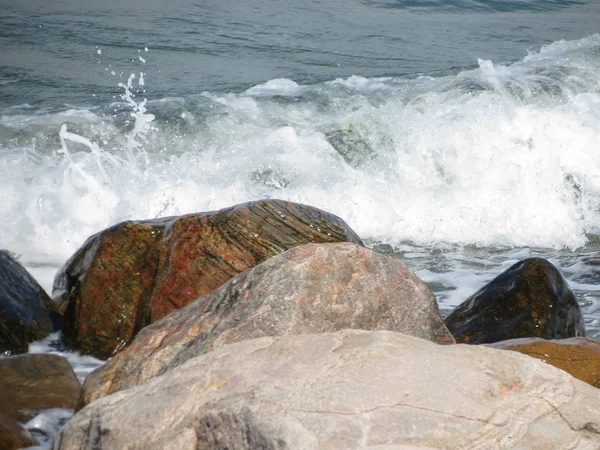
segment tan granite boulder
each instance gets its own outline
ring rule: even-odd
[[[575,377],[600,389],[600,342],[587,338],[580,337],[560,340],[547,340],[531,338],[516,339],[498,342],[490,345],[496,348],[511,350],[526,354],[561,369]]]
[[[187,360],[224,344],[257,337],[335,331],[347,328],[371,330],[385,329],[403,332],[440,343],[455,343],[444,325],[434,296],[424,283],[397,259],[374,252],[364,247],[349,243],[311,244],[295,248],[272,258],[234,278],[218,289],[142,330],[132,344],[90,375],[85,381],[82,405],[107,394],[132,387],[183,363]]]
[[[481,450],[568,449],[600,449],[600,391],[547,364],[521,354],[481,346],[441,345],[403,334],[387,331],[344,330],[334,333],[268,337],[234,343],[191,359],[177,368],[136,388],[119,392],[94,402],[79,412],[61,429],[54,443],[54,450],[107,449],[119,448],[152,450],[267,449],[457,449]]]
[[[361,244],[360,238],[337,216],[309,206],[277,200],[263,200],[244,204],[214,212],[192,214],[155,220],[126,222],[116,225],[93,236],[73,255],[56,277],[54,288],[55,300],[65,308],[64,338],[82,352],[101,358],[108,358],[127,345],[143,327],[215,289],[234,276],[281,252],[306,243],[347,241]]]

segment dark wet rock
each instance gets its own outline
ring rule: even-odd
[[[527,337],[538,337],[546,339],[561,339],[581,336],[585,336],[584,322],[578,303],[568,285],[556,267],[546,260],[539,258],[530,258],[517,263],[501,274],[457,307],[444,321],[458,343],[480,344],[496,342],[511,339]]]
[[[41,339],[51,333],[60,329],[62,319],[55,305],[39,284],[35,280],[7,251],[0,250],[0,354],[15,354],[27,352],[29,343]]]
[[[354,129],[353,125],[350,123],[347,129],[333,131],[326,133],[327,140],[334,149],[340,154],[347,164],[352,167],[357,168],[372,160],[377,158],[377,154],[366,138],[362,136],[360,132]]]
[[[443,344],[452,344],[454,340],[444,325],[434,296],[424,283],[397,259],[374,252],[364,247],[349,243],[311,244],[298,247],[270,259],[229,281],[225,285],[142,330],[130,346],[86,378],[82,400],[87,403],[110,393],[133,387],[184,363],[191,358],[225,344],[259,337],[334,331],[343,329],[394,330]]]
[[[302,244],[347,241],[362,244],[360,238],[337,216],[309,206],[276,200],[264,200],[244,204],[214,212],[194,214],[148,221],[126,222],[114,226],[91,237],[66,264],[55,280],[54,293],[57,301],[66,305],[64,338],[82,352],[102,358],[107,358],[126,346],[143,327],[188,304],[195,299],[212,291],[234,276],[279,253]]]
[[[5,450],[21,449],[27,447],[33,446],[38,444],[29,433],[27,430],[26,430],[13,419],[5,415],[0,410],[0,449]]]
[[[22,422],[29,420],[38,412],[45,409],[56,408],[72,409],[76,406],[81,390],[81,385],[68,361],[61,356],[46,354],[29,354],[0,359],[0,412],[13,419]]]
[[[537,338],[528,338],[516,339],[490,344],[492,347],[516,351],[534,357],[554,366],[591,385],[600,388],[600,342],[587,338],[580,337],[558,340],[545,340]]]

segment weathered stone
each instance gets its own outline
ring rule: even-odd
[[[42,410],[53,408],[73,409],[76,405],[81,391],[81,385],[68,361],[60,356],[48,354],[29,354],[0,359],[0,412],[13,419],[22,422],[26,421]]]
[[[461,343],[477,344],[490,343],[511,339],[526,337],[538,337],[546,339],[560,339],[585,335],[584,321],[578,303],[568,285],[558,270],[549,261],[539,258],[530,258],[517,263],[501,274],[461,304],[446,318],[445,323],[457,341]]]
[[[559,340],[545,340],[537,338],[526,338],[503,341],[489,345],[496,348],[511,350],[526,354],[561,369],[575,377],[600,389],[600,342],[590,339],[581,337]]]
[[[188,359],[224,344],[257,337],[332,331],[349,328],[370,330],[383,329],[399,331],[441,343],[455,343],[444,325],[434,296],[424,283],[419,279],[399,260],[351,243],[311,244],[295,248],[273,258],[234,278],[218,289],[142,330],[130,346],[86,378],[82,400],[85,404],[113,392],[132,387],[183,363]]]
[[[479,346],[455,345],[443,346],[403,334],[387,331],[344,330],[334,333],[259,338],[227,345],[195,358],[144,385],[108,396],[89,405],[74,416],[59,433],[53,450],[105,448],[150,449],[311,449],[412,448],[449,449],[600,449],[600,391],[547,364],[521,354]]]
[[[5,415],[0,410],[0,449],[5,450],[21,449],[27,447],[37,445],[37,441],[35,441],[28,431],[18,424],[16,421]]]
[[[27,352],[29,343],[38,340],[59,329],[62,321],[55,305],[50,298],[24,267],[19,264],[8,252],[0,249],[0,354],[14,354]]]
[[[163,234],[168,219],[160,221],[128,222],[117,225],[91,237],[73,256],[61,270],[55,279],[54,288],[55,300],[66,308],[63,338],[83,353],[88,353],[105,359],[128,343],[139,330],[149,322],[147,300],[154,284],[158,261],[156,253],[150,253]]]
[[[128,344],[140,329],[218,287],[232,277],[287,249],[306,243],[347,241],[361,243],[360,238],[338,217],[313,207],[276,200],[265,200],[240,205],[215,212],[193,214],[156,220],[121,223],[91,237],[66,264],[55,280],[54,293],[56,301],[66,305],[64,337],[82,352],[102,358],[111,356]]]

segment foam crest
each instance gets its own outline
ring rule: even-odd
[[[249,88],[246,92],[246,94],[258,96],[265,95],[282,95],[293,96],[299,93],[301,89],[299,85],[292,80],[281,78],[283,79],[274,79],[262,84]]]
[[[14,137],[6,140],[0,172],[1,206],[7,217],[0,225],[0,245],[22,255],[23,262],[59,266],[90,235],[118,221],[212,210],[249,200],[272,197],[301,202],[323,208],[343,217],[362,237],[398,245],[404,241],[492,246],[581,247],[590,235],[599,233],[600,159],[596,151],[600,139],[599,38],[594,36],[576,42],[556,43],[509,66],[481,60],[478,68],[443,77],[391,78],[368,79],[357,76],[304,87],[290,80],[276,79],[240,93],[211,93],[151,101],[134,99],[135,75],[122,84],[122,102],[108,106],[106,111],[79,110],[42,115],[14,115],[0,118],[0,131]],[[149,82],[140,75],[137,85]]]

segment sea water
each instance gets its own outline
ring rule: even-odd
[[[88,236],[120,221],[209,211],[260,198],[279,198],[316,206],[341,216],[373,249],[400,258],[429,284],[445,314],[510,265],[531,255],[550,259],[566,277],[583,310],[588,336],[600,340],[600,34],[600,3],[592,1],[396,1],[212,2],[93,2],[24,0],[0,3],[0,208],[0,247],[13,252],[49,292],[56,272]],[[101,362],[66,352],[56,335],[32,346],[31,351],[66,353],[81,378]],[[50,411],[27,425],[48,443],[70,412]]]

